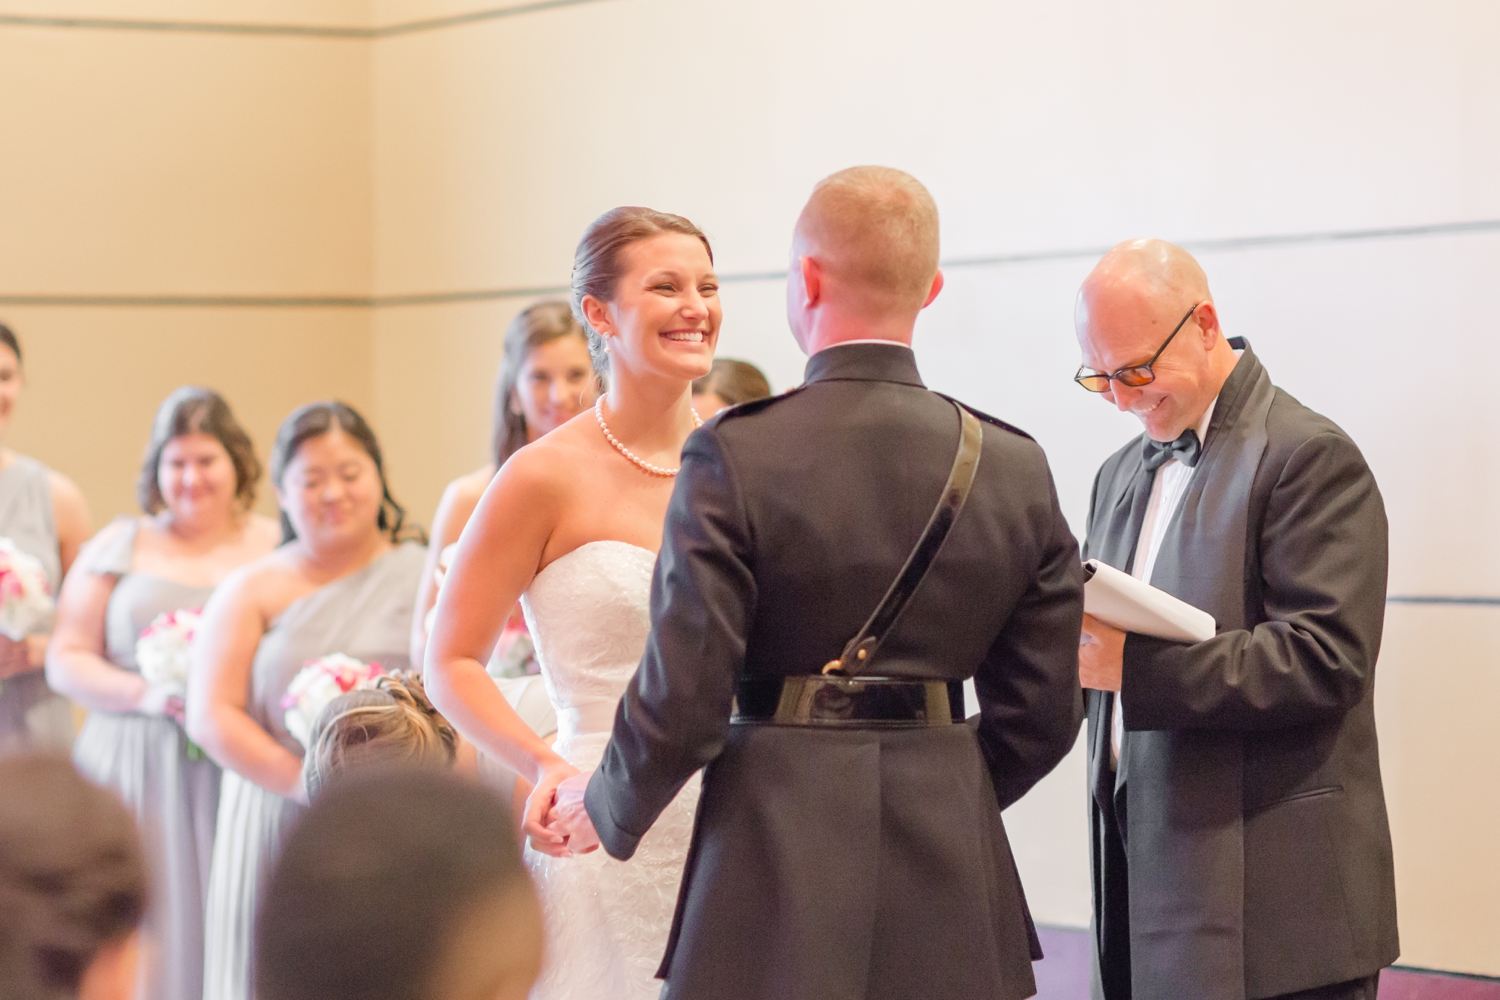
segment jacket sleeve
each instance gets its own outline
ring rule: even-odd
[[[612,737],[586,791],[585,804],[606,851],[618,859],[630,858],[642,837],[692,774],[719,755],[727,737],[732,704],[756,601],[755,580],[749,563],[750,535],[740,494],[711,424],[689,437],[669,508],[651,593],[652,629],[643,658],[618,707]]]
[[[1308,439],[1292,452],[1272,489],[1258,539],[1265,620],[1252,628],[1226,631],[1203,643],[1183,644],[1132,634],[1125,640],[1122,700],[1127,728],[1134,730],[1205,728],[1267,730],[1336,718],[1363,700],[1371,682],[1383,625],[1387,566],[1387,520],[1375,480],[1354,443],[1339,433],[1325,432]]]
[[[1041,472],[1048,485],[1046,512],[1039,520],[1040,557],[1029,585],[974,677],[979,702],[978,737],[989,766],[1001,809],[1007,808],[1054,768],[1074,745],[1084,712],[1078,669],[1078,649],[1083,610],[1083,577],[1078,548],[1059,507],[1050,474],[1043,461]]]

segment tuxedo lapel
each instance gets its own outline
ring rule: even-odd
[[[1247,346],[1230,380],[1226,383],[1205,440],[1203,452],[1185,497],[1164,530],[1161,548],[1153,572],[1152,584],[1212,614],[1221,627],[1243,627],[1244,575],[1248,518],[1248,498],[1267,443],[1266,419],[1275,393],[1267,373]]]

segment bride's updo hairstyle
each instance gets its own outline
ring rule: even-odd
[[[589,295],[602,302],[612,301],[624,268],[623,251],[632,244],[664,234],[675,233],[694,237],[701,241],[712,264],[713,252],[707,236],[687,218],[642,207],[624,206],[607,211],[590,224],[577,247],[572,271],[570,304],[574,316],[585,330],[596,371],[602,376],[608,375],[608,356],[604,349],[604,340],[589,323],[583,311],[582,300]]]
[[[362,416],[349,405],[338,401],[324,401],[306,405],[296,410],[285,419],[278,431],[272,451],[270,466],[272,483],[281,488],[287,468],[305,442],[338,429],[356,441],[373,461],[380,481],[382,498],[377,519],[377,527],[397,543],[411,537],[426,544],[425,534],[419,526],[406,527],[405,522],[406,510],[394,499],[389,488],[380,447],[374,433]],[[280,514],[284,543],[296,540],[296,531],[284,511]]]
[[[303,768],[305,786],[310,799],[334,776],[360,768],[409,766],[451,768],[456,758],[458,736],[452,725],[433,707],[417,674],[410,671],[378,677],[367,686],[360,687],[336,697],[320,713],[313,726]]]

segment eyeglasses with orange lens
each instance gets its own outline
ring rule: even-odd
[[[1138,388],[1149,384],[1155,380],[1153,366],[1182,327],[1203,303],[1199,302],[1192,307],[1183,317],[1152,357],[1144,364],[1124,367],[1111,374],[1088,371],[1081,365],[1073,379],[1086,390],[1097,393],[1109,392],[1111,379],[1129,387]]]

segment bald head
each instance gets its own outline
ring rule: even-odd
[[[889,167],[863,166],[843,170],[824,179],[816,186],[796,225],[794,255],[816,258],[828,280],[876,310],[903,306],[917,312],[926,301],[939,265],[939,223],[936,205],[926,188],[910,174]]]
[[[1109,375],[1125,367],[1152,363],[1154,381],[1135,388],[1114,380],[1103,397],[1139,417],[1152,438],[1167,442],[1197,424],[1235,366],[1236,357],[1223,336],[1205,274],[1195,259],[1183,249],[1160,239],[1138,239],[1116,245],[1099,262],[1081,286],[1074,316],[1085,369]]]
[[[1194,301],[1212,301],[1205,273],[1195,259],[1180,247],[1160,239],[1138,239],[1120,243],[1105,254],[1084,282],[1079,295],[1080,320],[1094,302],[1107,299],[1112,306],[1130,299],[1142,306],[1167,305],[1179,301],[1187,305]]]

